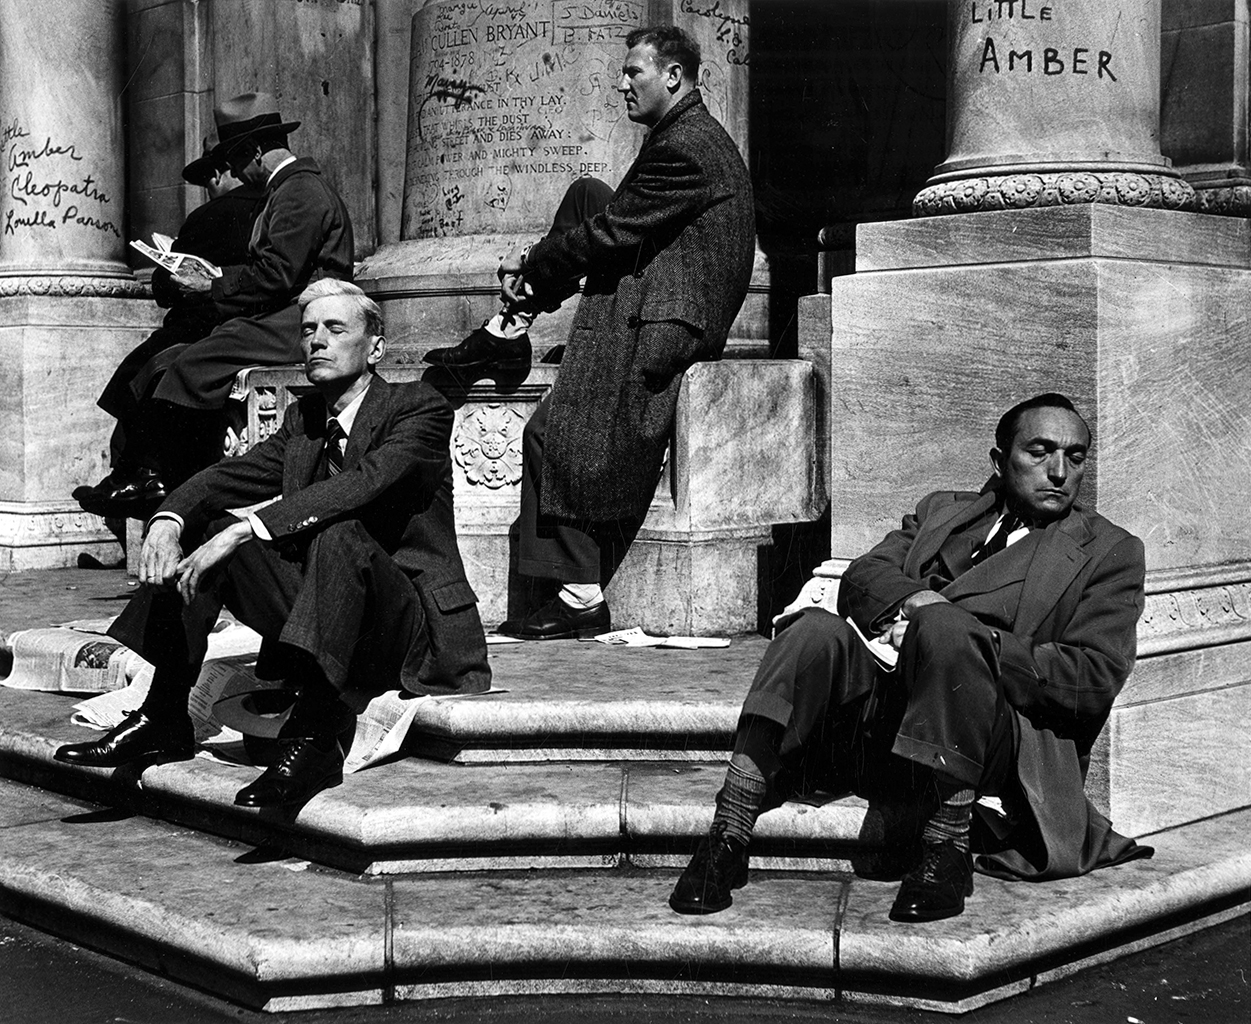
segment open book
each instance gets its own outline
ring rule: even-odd
[[[196,255],[176,252],[171,248],[174,240],[168,236],[155,232],[153,236],[154,247],[140,240],[132,240],[129,245],[172,274],[178,274],[184,277],[211,280],[222,276],[222,269]]]

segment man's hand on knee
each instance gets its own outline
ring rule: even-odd
[[[932,590],[926,589],[915,592],[903,601],[901,610],[905,619],[914,616],[919,609],[928,605],[940,603],[951,603],[947,598]]]
[[[254,535],[251,524],[244,519],[216,534],[185,558],[178,562],[175,569],[178,590],[186,605],[190,605],[197,595],[205,574],[215,566],[229,558],[242,544],[252,539]]]
[[[153,521],[150,525],[141,550],[139,574],[140,582],[155,585],[166,585],[173,581],[177,567],[184,556],[180,545],[181,525],[173,519],[160,518]]]

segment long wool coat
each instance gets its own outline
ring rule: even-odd
[[[1069,877],[1151,852],[1118,834],[1083,794],[1090,751],[1135,661],[1137,621],[1144,606],[1145,557],[1142,541],[1102,517],[1075,504],[1068,516],[1045,527],[1031,560],[1019,566],[1024,576],[1004,576],[1005,561],[994,557],[962,574],[938,592],[986,623],[1010,618],[1011,628],[998,631],[1000,685],[1020,724],[1016,771],[1031,817],[1007,837],[1009,849],[979,860],[979,869],[993,874],[1039,880]],[[907,596],[926,586],[923,570],[951,534],[987,514],[999,500],[995,490],[982,493],[938,492],[925,497],[898,529],[847,568],[839,593],[839,609],[867,634],[877,630]],[[1020,595],[1014,609],[1004,606],[1012,593]]]
[[[643,518],[654,493],[671,431],[683,371],[697,361],[718,359],[749,286],[754,256],[755,225],[749,173],[732,139],[708,112],[697,89],[675,105],[654,127],[606,209],[563,235],[548,236],[531,249],[524,264],[525,278],[539,299],[587,276],[555,387],[546,431],[540,511],[563,519],[602,521]]]

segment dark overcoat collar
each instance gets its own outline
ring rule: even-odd
[[[1024,571],[1021,597],[1013,632],[1027,636],[1033,635],[1090,558],[1084,548],[1095,536],[1089,515],[1081,505],[1075,504],[1068,516],[1045,527],[1029,563],[1020,565]],[[931,515],[921,527],[905,562],[905,572],[915,578],[953,532],[990,512],[999,502],[999,492],[987,489],[973,501],[954,502]],[[1016,581],[1007,577],[990,561],[967,571],[941,592],[952,600],[989,591]]]

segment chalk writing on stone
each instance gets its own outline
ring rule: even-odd
[[[1038,50],[1030,49],[1017,50],[1004,47],[1002,57],[993,37],[987,36],[983,44],[978,73],[1019,73],[1032,74],[1036,71],[1048,77],[1066,74],[1081,75],[1093,75],[1098,79],[1106,78],[1113,82],[1119,81],[1112,68],[1113,53],[1100,49],[1092,60],[1092,49],[1084,47],[1063,48],[1045,47]]]
[[[637,148],[639,133],[613,130],[626,116],[617,90],[625,35],[644,23],[644,0],[435,0],[414,15],[409,129],[403,237],[438,237],[447,233],[534,230],[550,216],[569,182],[582,174],[622,174]],[[459,185],[463,198],[452,212],[447,208],[442,188]]]
[[[62,227],[80,227],[121,238],[117,223],[107,215],[107,211],[93,206],[106,207],[112,203],[112,197],[100,188],[98,181],[91,173],[81,174],[71,166],[84,160],[76,145],[44,136],[42,142],[32,141],[32,133],[17,118],[0,128],[0,142],[5,148],[5,169],[9,176],[5,192],[11,205],[4,211],[2,233],[6,236],[17,236],[20,229],[35,232],[55,231]]]
[[[727,44],[726,55],[727,64],[741,66],[750,64],[747,42],[747,29],[750,24],[750,16],[746,14],[734,14],[723,9],[719,0],[709,3],[705,0],[682,0],[680,7],[682,12],[709,19],[715,26],[715,37],[719,42]]]

